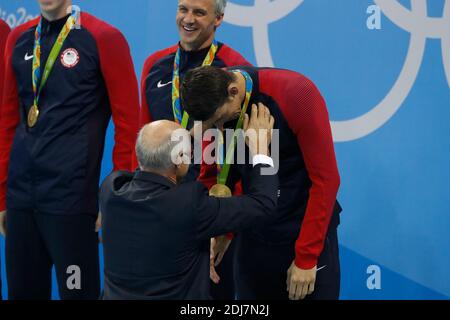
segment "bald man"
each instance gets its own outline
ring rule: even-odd
[[[191,157],[189,133],[178,124],[164,119],[147,125],[140,131],[136,145],[136,153],[140,169],[134,173],[124,172],[116,172],[107,177],[100,189],[100,205],[103,216],[103,233],[105,273],[104,299],[140,299],[185,300],[210,299],[210,239],[215,236],[238,231],[262,223],[276,211],[278,183],[277,176],[263,175],[261,169],[267,166],[273,166],[273,160],[268,155],[268,145],[270,141],[270,133],[266,144],[256,141],[260,134],[253,135],[256,139],[249,139],[248,145],[253,158],[253,167],[248,177],[251,181],[252,188],[247,196],[224,198],[209,197],[207,188],[200,182],[179,183],[187,173]],[[266,107],[253,107],[251,119],[246,118],[243,130],[272,130],[274,121]]]

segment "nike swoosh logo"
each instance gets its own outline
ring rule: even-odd
[[[33,59],[34,55],[29,56],[28,53],[26,53],[24,59],[26,61]]]
[[[168,82],[163,84],[161,80],[160,80],[157,85],[158,88],[161,88],[166,86],[172,83],[172,81]]]
[[[317,272],[325,268],[327,266],[325,265],[321,267],[316,270],[316,272]]]

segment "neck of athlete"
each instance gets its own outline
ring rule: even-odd
[[[212,33],[210,37],[205,41],[201,44],[191,44],[180,41],[180,44],[183,49],[183,50],[191,52],[199,51],[203,49],[211,47],[215,37],[215,33]]]
[[[72,6],[72,0],[67,0],[63,2],[60,5],[53,9],[49,10],[42,10],[41,13],[44,18],[49,21],[53,21],[61,19],[67,15],[71,13],[70,7]]]

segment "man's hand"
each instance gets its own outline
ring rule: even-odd
[[[6,211],[1,211],[0,214],[0,234],[6,237]]]
[[[215,269],[219,265],[231,242],[231,240],[225,235],[221,236],[211,239],[210,256],[210,277],[212,281],[216,284],[220,283],[220,278]]]
[[[269,109],[260,102],[257,107],[254,103],[252,106],[251,114],[250,118],[247,113],[245,115],[243,127],[245,134],[246,142],[249,148],[252,155],[262,154],[264,155],[268,155],[268,146],[270,145],[272,136],[272,132],[274,125],[274,119],[271,115]]]
[[[317,266],[309,270],[304,270],[297,267],[294,262],[293,262],[287,272],[287,290],[289,293],[289,300],[300,300],[313,293],[316,279]]]

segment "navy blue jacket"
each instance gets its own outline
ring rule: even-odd
[[[98,210],[98,185],[106,131],[112,114],[116,132],[113,159],[115,169],[129,170],[137,132],[139,108],[138,86],[127,42],[120,32],[111,26],[86,13],[81,13],[80,28],[72,30],[67,38],[41,95],[39,103],[40,115],[35,128],[27,127],[27,114],[33,103],[32,80],[32,60],[35,30],[40,18],[38,18],[16,28],[9,37],[6,50],[6,65],[4,97],[0,127],[0,209],[33,210],[55,214],[96,214]],[[49,22],[43,18],[41,44],[41,66],[45,62],[54,43],[67,19]]]
[[[277,175],[267,176],[260,175],[261,164],[249,171],[249,178],[252,183],[247,195],[223,199],[209,197],[207,189],[199,182],[193,182],[176,185],[166,178],[152,173],[138,171],[134,174],[127,172],[116,172],[107,177],[101,187],[100,196],[100,205],[103,217],[103,235],[105,271],[104,299],[173,299],[177,300],[192,299],[210,299],[209,263],[210,259],[210,238],[215,236],[261,224],[276,212],[278,181]]]

